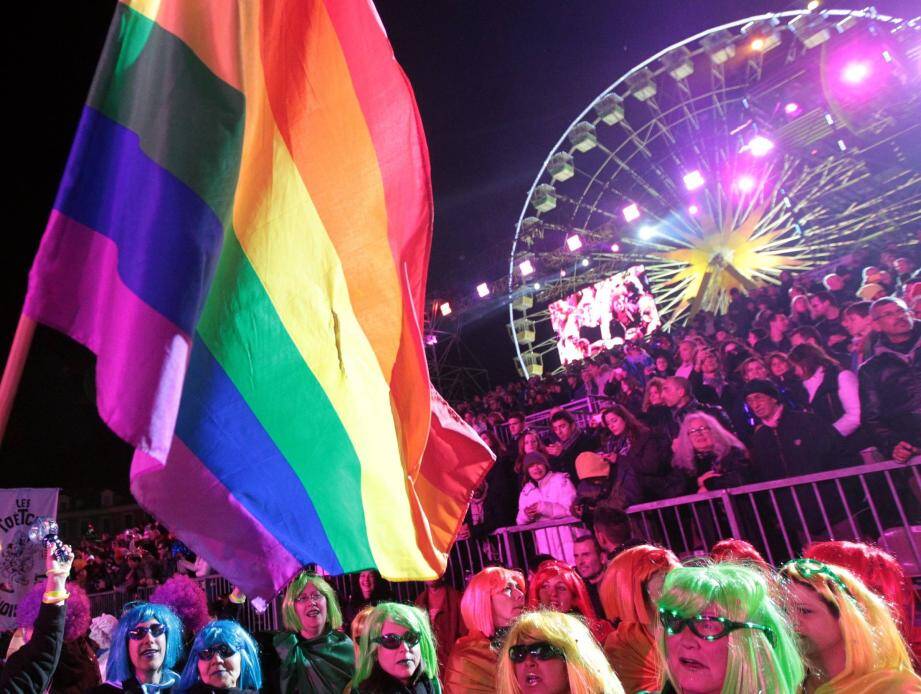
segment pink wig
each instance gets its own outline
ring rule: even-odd
[[[87,633],[91,624],[90,605],[86,592],[76,583],[67,583],[66,590],[70,594],[70,598],[66,601],[67,608],[65,622],[64,641],[71,641]],[[23,597],[17,608],[17,622],[19,627],[31,627],[38,615],[45,587],[44,583],[38,583]]]
[[[523,575],[519,572],[500,567],[488,567],[473,576],[464,592],[460,606],[462,618],[469,632],[474,633],[478,632],[489,639],[495,632],[495,626],[493,622],[491,597],[505,589],[510,581],[514,582],[524,594],[525,588],[525,580]]]
[[[199,583],[184,575],[176,575],[166,581],[155,590],[150,598],[150,602],[168,606],[179,616],[187,633],[193,634],[197,632],[210,621],[208,611],[207,598]]]
[[[539,609],[539,592],[542,585],[551,579],[560,578],[573,596],[573,606],[582,616],[593,620],[597,619],[597,615],[592,605],[590,597],[583,581],[574,568],[563,562],[555,560],[548,560],[541,563],[531,580],[528,593],[528,608],[533,609]]]

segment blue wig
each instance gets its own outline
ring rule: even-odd
[[[166,638],[166,649],[163,666],[166,669],[171,669],[181,655],[183,643],[183,628],[181,620],[168,606],[141,601],[123,613],[112,635],[111,646],[107,664],[106,677],[107,682],[123,682],[134,677],[134,669],[128,653],[128,632],[140,623],[150,620],[154,620],[167,627]]]
[[[253,639],[247,631],[236,622],[228,620],[218,620],[208,624],[200,630],[196,636],[186,665],[182,673],[177,691],[182,692],[192,688],[200,679],[198,668],[199,661],[198,656],[199,651],[221,644],[225,644],[241,655],[241,671],[236,687],[240,689],[260,689],[262,684],[262,676],[257,647]]]

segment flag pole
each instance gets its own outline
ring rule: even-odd
[[[0,444],[2,444],[6,428],[30,348],[35,329],[36,322],[24,313],[21,313],[0,383]]]

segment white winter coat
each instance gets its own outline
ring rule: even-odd
[[[529,480],[520,492],[517,519],[519,525],[559,518],[568,518],[571,514],[571,508],[576,498],[576,489],[566,473],[558,472],[549,472],[537,484]],[[573,545],[574,531],[572,527],[544,528],[534,531],[537,553],[549,554],[555,558],[571,564],[574,563]],[[528,517],[524,509],[536,503],[538,504],[539,517],[533,520]]]

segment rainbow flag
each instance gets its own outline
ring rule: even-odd
[[[428,154],[414,98],[372,5],[366,0],[123,0],[118,5],[56,200],[30,276],[25,314],[72,336],[97,354],[97,407],[110,428],[137,448],[130,472],[135,498],[227,577],[253,595],[270,596],[306,563],[315,562],[331,573],[376,568],[390,579],[425,579],[441,574],[472,489],[488,471],[492,455],[429,385],[420,324],[433,223]]]

